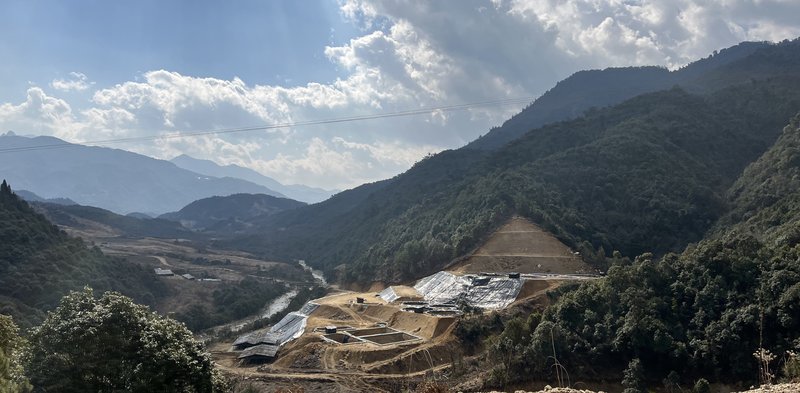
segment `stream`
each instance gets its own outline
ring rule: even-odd
[[[289,305],[291,301],[299,292],[297,289],[293,289],[288,292],[280,296],[271,302],[262,315],[262,318],[268,318],[286,309]]]
[[[324,276],[322,271],[314,269],[307,265],[304,260],[298,260],[298,262],[306,271],[310,271],[315,280],[322,286],[324,287],[328,287],[328,284]]]

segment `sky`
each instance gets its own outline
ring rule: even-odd
[[[166,135],[170,138],[136,140],[110,146],[168,160],[180,154],[251,168],[286,184],[303,184],[330,189],[345,189],[400,174],[426,155],[462,146],[500,124],[527,104],[475,106],[463,111],[432,111],[418,115],[176,138],[180,133],[346,118],[516,98],[533,99],[578,70],[621,66],[658,65],[673,69],[743,41],[778,41],[800,37],[800,1],[792,0],[583,0],[452,0],[430,1],[384,0],[159,1],[55,0],[3,0],[0,7],[0,132],[11,130],[20,135],[50,135],[75,143]]]

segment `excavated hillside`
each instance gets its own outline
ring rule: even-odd
[[[229,373],[247,377],[270,389],[281,387],[288,381],[302,388],[345,391],[382,390],[391,385],[417,383],[433,375],[450,375],[455,364],[463,363],[465,355],[454,330],[464,314],[457,304],[464,302],[485,312],[500,312],[517,307],[543,308],[549,301],[546,293],[567,281],[595,279],[590,267],[555,237],[524,218],[513,217],[495,233],[468,259],[446,271],[441,271],[419,280],[413,285],[379,286],[364,292],[343,291],[310,302],[300,310],[266,331],[248,333],[231,344],[218,344],[212,352],[218,364]]]
[[[567,274],[584,273],[597,273],[593,269],[563,243],[554,236],[528,220],[519,216],[515,216],[499,229],[475,252],[464,261],[451,266],[448,270],[459,273],[500,272],[539,273]]]

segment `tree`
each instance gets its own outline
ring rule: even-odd
[[[215,373],[211,359],[185,326],[171,319],[162,317],[116,292],[107,292],[96,299],[92,290],[86,287],[82,292],[72,292],[63,298],[57,308],[49,313],[44,323],[33,331],[30,376],[36,390],[66,392],[154,392],[185,392],[210,393],[222,389],[221,378]]]
[[[29,392],[31,388],[30,384],[24,374],[22,363],[26,348],[26,341],[18,335],[18,328],[10,316],[0,315],[0,393],[14,393]]]
[[[697,381],[696,382],[692,391],[694,393],[710,393],[710,385],[709,383],[706,379],[702,378]]]
[[[621,384],[625,387],[624,393],[643,393],[647,390],[644,385],[644,371],[641,362],[638,358],[634,358],[629,364],[627,368],[624,372],[624,377]]]

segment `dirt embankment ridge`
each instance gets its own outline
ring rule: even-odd
[[[767,385],[740,392],[741,393],[800,393],[800,383],[789,383],[785,384]],[[531,392],[520,390],[515,391],[514,393],[606,393],[602,391],[584,390],[568,388],[554,388],[546,387],[542,390]],[[487,392],[490,393],[503,393],[497,391]]]
[[[603,391],[583,390],[579,389],[565,388],[550,388],[549,386],[541,390],[534,392],[530,392],[522,390],[518,390],[513,393],[606,393]],[[504,393],[497,391],[492,391],[486,393]]]

